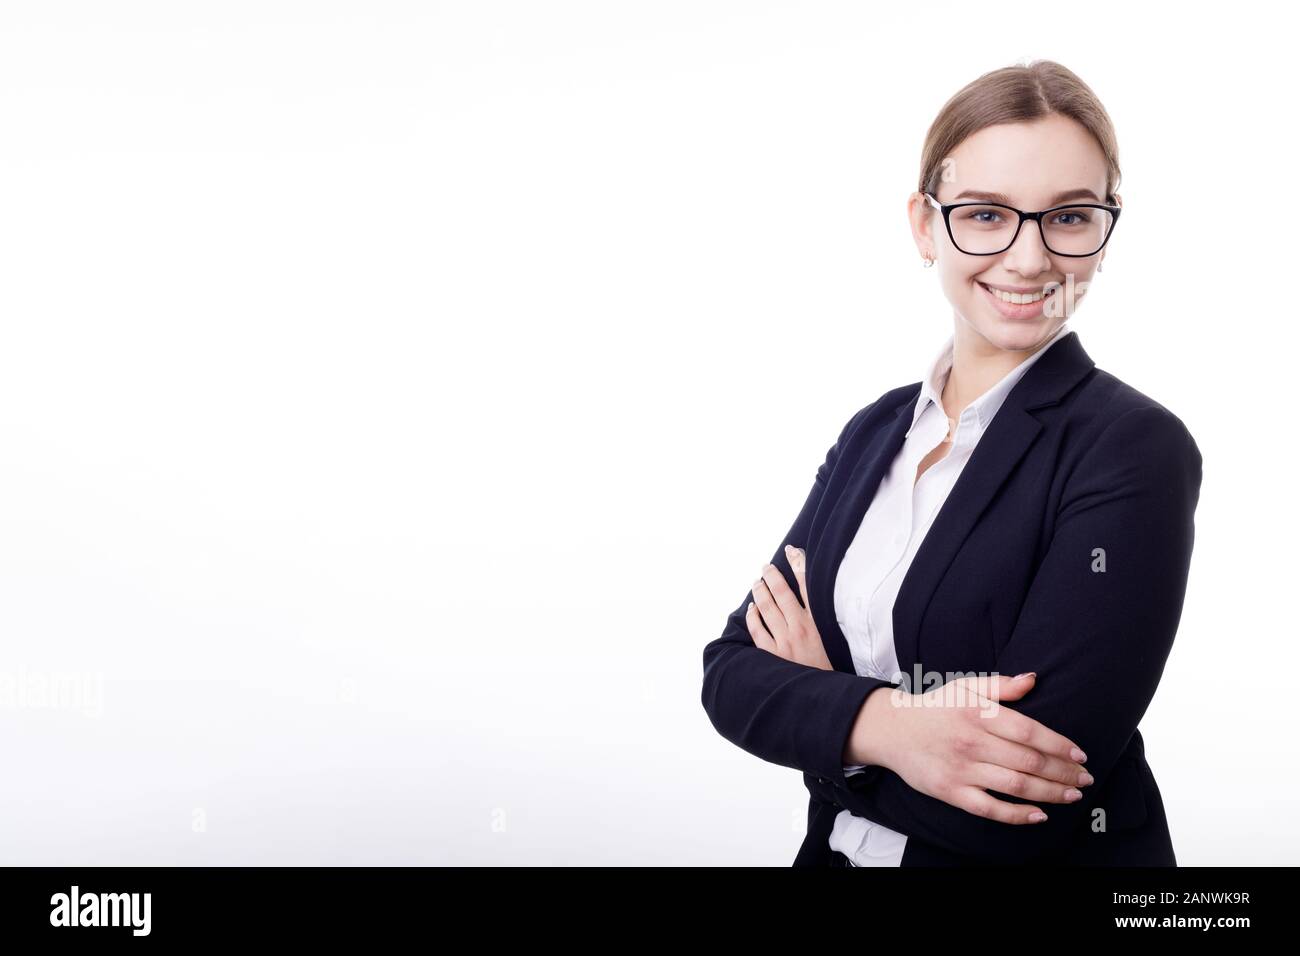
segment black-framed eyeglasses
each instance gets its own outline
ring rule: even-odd
[[[958,250],[969,255],[997,255],[1014,245],[1024,221],[1036,221],[1045,249],[1056,255],[1071,257],[1087,257],[1097,254],[1106,244],[1120,215],[1120,206],[1090,203],[1064,205],[1037,212],[1027,212],[1002,204],[974,201],[945,204],[928,192],[923,194],[930,204],[941,211],[950,240]]]

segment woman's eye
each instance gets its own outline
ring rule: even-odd
[[[1086,214],[1076,211],[1071,212],[1061,213],[1054,217],[1057,225],[1066,226],[1075,226],[1084,224],[1090,220]]]

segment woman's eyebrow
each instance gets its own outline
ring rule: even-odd
[[[958,201],[967,198],[1011,206],[1016,206],[1007,195],[1001,193],[976,190],[964,190],[955,197],[953,201]],[[1084,199],[1099,203],[1101,201],[1091,189],[1081,188],[1061,192],[1055,195],[1049,202],[1049,206],[1054,206],[1074,199]]]

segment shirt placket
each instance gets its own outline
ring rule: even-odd
[[[899,571],[901,562],[908,552],[914,533],[920,483],[913,480],[920,461],[948,432],[947,418],[931,405],[924,425],[926,437],[915,446],[920,450],[905,457],[901,499],[906,507],[889,511],[898,515],[888,544],[892,557],[887,574],[881,576],[869,600],[866,627],[868,642],[868,659],[872,677],[885,678],[884,670],[877,658],[877,649],[885,643],[876,636],[886,634],[886,627],[892,620],[892,602],[877,601],[876,595]],[[937,465],[927,469],[927,476]]]

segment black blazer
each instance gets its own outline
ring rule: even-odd
[[[787,543],[806,549],[809,602],[833,670],[793,663],[754,645],[744,619],[749,592],[728,618],[722,635],[703,648],[702,704],[721,736],[763,760],[802,771],[810,792],[807,835],[792,865],[828,866],[836,856],[827,845],[833,820],[842,807],[909,836],[901,865],[1024,864],[1176,865],[1163,806],[1137,727],[1156,690],[1179,624],[1190,562],[1202,473],[1201,453],[1183,422],[1163,406],[1096,366],[1072,331],[1049,348],[1013,387],[970,457],[912,562],[892,610],[898,666],[915,694],[931,688],[917,676],[939,671],[939,684],[968,673],[1038,674],[1034,687],[1019,701],[1001,701],[1079,744],[1095,781],[1074,804],[1038,803],[1049,816],[1043,823],[1014,825],[979,817],[913,789],[892,771],[877,765],[849,778],[843,772],[846,739],[867,694],[891,683],[857,675],[832,605],[835,574],[882,479],[903,442],[922,383],[895,388],[853,415],[819,468],[807,500],[772,559],[797,595],[799,589],[783,549]],[[1096,831],[1094,808],[1105,809],[1105,830]],[[1027,801],[992,791],[1000,800]]]

